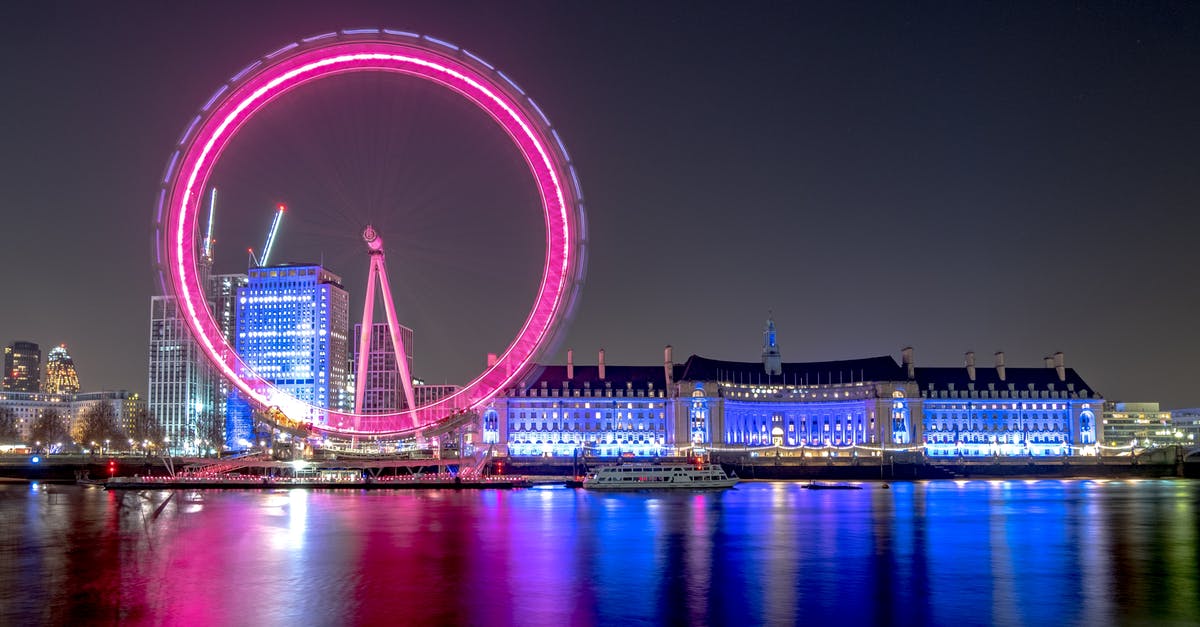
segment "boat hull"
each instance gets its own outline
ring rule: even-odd
[[[734,486],[739,480],[731,478],[727,480],[698,482],[648,482],[603,482],[583,481],[583,487],[590,490],[605,491],[662,490],[689,490],[712,489],[726,489]]]

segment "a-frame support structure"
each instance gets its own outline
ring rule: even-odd
[[[363,232],[363,239],[367,243],[370,265],[360,337],[358,339],[359,350],[356,364],[354,412],[357,416],[355,420],[355,430],[360,430],[366,382],[367,367],[370,351],[370,341],[373,324],[373,312],[375,301],[375,283],[379,283],[389,330],[406,401],[409,409],[415,408],[415,399],[412,379],[407,359],[407,351],[400,331],[386,270],[382,240],[372,226],[368,225]]]

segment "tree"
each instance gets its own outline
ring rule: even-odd
[[[13,444],[18,443],[21,439],[21,431],[18,425],[16,416],[12,409],[8,408],[0,408],[0,443],[9,444]]]
[[[49,448],[54,445],[66,442],[69,438],[69,431],[64,417],[55,408],[49,408],[42,411],[36,419],[30,429],[30,439],[36,443],[40,442],[42,446]]]
[[[212,412],[204,414],[201,424],[200,437],[213,449],[219,453],[223,448],[225,441],[225,419],[223,414]]]
[[[165,436],[165,429],[152,413],[146,407],[138,407],[129,419],[131,430],[127,437],[133,440],[135,446],[142,446],[145,441],[155,445],[160,444]]]
[[[93,446],[92,442],[98,444],[107,441],[125,442],[126,437],[119,423],[116,409],[111,402],[99,401],[88,406],[81,414],[74,434],[75,440],[83,447]]]

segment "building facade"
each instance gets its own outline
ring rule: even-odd
[[[41,352],[38,344],[26,341],[15,341],[5,347],[4,356],[3,390],[15,392],[41,392]]]
[[[1200,408],[1183,408],[1170,411],[1172,427],[1175,431],[1175,438],[1178,443],[1190,446],[1196,446],[1200,441]]]
[[[173,296],[153,296],[151,303],[147,407],[163,428],[170,448],[174,452],[195,453],[206,447],[204,442],[212,437],[217,416],[214,406],[216,376],[190,334],[179,312]]]
[[[0,391],[0,408],[11,411],[15,419],[20,435],[21,441],[32,444],[30,432],[34,424],[46,411],[51,409],[55,410],[63,422],[64,429],[69,429],[71,425],[73,395],[50,394],[42,392],[18,392]],[[52,445],[66,443],[40,443]]]
[[[686,453],[700,450],[745,451],[768,447],[797,454],[846,456],[878,454],[881,449],[919,451],[934,458],[1091,455],[1097,452],[1098,419],[1104,400],[1056,355],[1041,368],[1010,368],[998,352],[995,367],[977,369],[971,352],[962,367],[915,367],[911,349],[903,350],[900,364],[891,356],[824,362],[782,362],[775,344],[773,324],[769,324],[762,362],[721,361],[694,355],[681,364],[674,363],[668,346],[663,366],[605,366],[602,350],[596,366],[575,366],[569,353],[567,366],[539,366],[518,386],[497,397],[480,415],[483,440],[514,456],[650,456]]]
[[[61,344],[48,352],[46,363],[45,384],[44,389],[47,393],[56,394],[74,394],[80,391],[79,380],[73,359],[66,350],[65,344]]]
[[[459,392],[462,388],[461,386],[452,384],[427,384],[415,379],[413,391],[416,401],[415,406],[420,407],[428,405]]]
[[[1147,402],[1109,402],[1104,405],[1102,423],[1102,440],[1105,445],[1111,447],[1133,447],[1138,448],[1161,445],[1177,444],[1175,435],[1177,430],[1174,425],[1171,412],[1161,410],[1159,403]]]
[[[48,410],[53,410],[63,419],[63,425],[68,433],[73,432],[81,417],[86,410],[98,403],[105,402],[112,404],[118,424],[125,433],[130,433],[132,429],[131,419],[136,411],[145,406],[143,401],[138,394],[123,390],[67,394],[56,394],[45,392],[0,392],[0,409],[5,409],[13,412],[22,440],[30,444],[31,430],[35,422]],[[61,443],[42,443],[43,445],[66,444]],[[115,443],[119,446],[125,443]]]
[[[212,304],[214,316],[225,340],[231,346],[236,346],[236,321],[238,297],[238,290],[248,285],[248,275],[243,273],[211,274],[208,280],[209,300]],[[220,426],[211,435],[216,436],[218,430],[222,437],[221,441],[214,443],[213,448],[217,449],[230,440],[230,400],[234,387],[223,377],[215,375],[213,379],[213,397],[211,404],[214,409],[214,419]],[[251,440],[250,433],[235,433],[235,439]]]
[[[281,408],[294,420],[323,424],[328,416],[319,408],[329,408],[344,388],[347,374],[349,303],[348,294],[341,284],[341,278],[319,265],[280,265],[250,269],[247,286],[238,289],[235,346],[247,374],[253,372],[307,405]],[[231,396],[227,427],[227,445],[240,449],[254,428],[248,404],[235,393]]]
[[[69,407],[72,433],[85,412],[100,403],[106,403],[111,405],[119,428],[127,435],[133,432],[133,419],[138,409],[147,406],[138,394],[124,390],[111,391],[89,392],[70,395]],[[126,443],[114,443],[114,448],[124,449]]]
[[[408,402],[405,398],[399,369],[396,360],[391,334],[386,323],[373,323],[371,329],[366,369],[364,374],[365,382],[362,414],[378,414],[399,411],[408,407]],[[360,375],[357,371],[359,358],[359,350],[362,324],[354,324],[354,331],[350,345],[353,351],[353,357],[351,361],[352,377],[356,385]],[[413,330],[401,325],[399,329],[405,350],[409,373],[413,372]]]

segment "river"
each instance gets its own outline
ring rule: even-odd
[[[0,624],[337,625],[341,624],[614,625],[892,624],[897,625],[1200,624],[1200,482],[1187,480],[1003,480],[865,484],[861,491],[811,491],[794,482],[746,483],[727,491],[594,493],[560,487],[506,491],[190,491],[106,492],[97,488],[41,484],[0,484]]]

